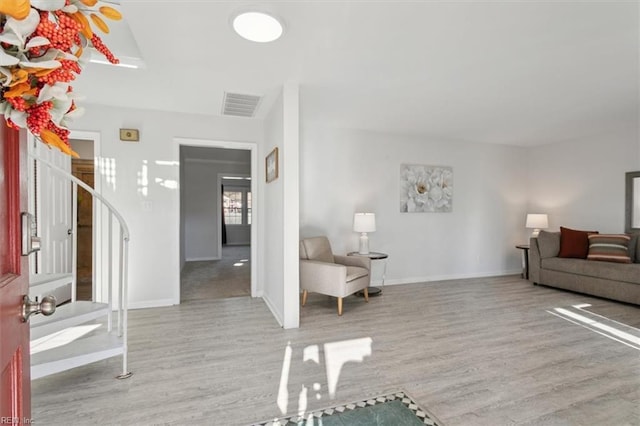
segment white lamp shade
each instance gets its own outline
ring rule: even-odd
[[[375,213],[355,213],[354,217],[353,230],[356,232],[376,232]]]
[[[547,214],[527,214],[526,223],[525,227],[527,228],[540,229],[544,229],[548,228],[548,218]]]

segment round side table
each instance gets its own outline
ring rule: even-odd
[[[529,280],[529,252],[530,246],[527,244],[523,244],[514,246],[518,249],[523,250],[523,255],[524,269],[522,275],[521,273],[521,277],[527,280]]]
[[[370,252],[367,254],[362,254],[358,252],[350,252],[346,254],[349,256],[356,256],[367,257],[373,261],[376,260],[384,260],[384,266],[382,278],[382,287],[384,285],[386,274],[388,254],[379,252]],[[373,287],[371,285],[368,289],[368,296],[378,296],[382,294],[382,289],[378,287]],[[361,292],[355,293],[359,296],[364,296],[364,291],[359,291]]]

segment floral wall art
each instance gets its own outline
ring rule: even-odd
[[[446,166],[414,165],[402,164],[400,170],[400,212],[452,212],[453,185],[453,168]]]

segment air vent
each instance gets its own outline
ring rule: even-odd
[[[222,114],[231,116],[250,117],[254,116],[261,99],[261,96],[242,94],[225,92],[223,101]]]

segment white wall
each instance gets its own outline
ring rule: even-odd
[[[300,194],[300,187],[299,183],[300,171],[299,165],[300,159],[300,110],[299,87],[298,82],[286,82],[283,89],[283,110],[284,114],[283,127],[283,156],[284,194],[283,212],[284,230],[284,251],[283,255],[284,269],[284,306],[285,314],[283,328],[299,328],[300,304],[299,263]]]
[[[264,156],[268,155],[277,146],[279,150],[279,178],[265,185],[263,208],[264,228],[260,230],[264,239],[269,242],[269,248],[265,254],[265,262],[260,269],[264,275],[264,292],[263,297],[284,328],[295,328],[299,326],[299,257],[298,252],[299,238],[299,89],[296,83],[291,82],[285,84],[281,93],[265,122],[265,133]],[[263,164],[261,174],[265,176]]]
[[[624,231],[625,198],[625,173],[629,171],[640,170],[640,150],[637,127],[621,127],[603,135],[595,135],[588,140],[572,141],[530,148],[528,182],[530,197],[530,211],[548,213],[550,229],[557,230],[562,226],[578,229],[594,229],[602,232],[619,233]]]
[[[284,242],[283,238],[284,228],[283,215],[284,201],[284,177],[279,172],[279,178],[269,183],[265,183],[263,201],[261,205],[261,215],[264,219],[260,230],[261,238],[268,242],[270,248],[265,253],[264,262],[261,266],[260,271],[264,278],[264,288],[263,298],[273,312],[279,323],[283,326],[285,317],[284,304],[284,265],[282,261],[282,255],[284,251]],[[263,158],[267,156],[275,147],[279,147],[279,163],[282,168],[282,153],[284,105],[282,95],[279,96],[265,122],[265,134]],[[259,173],[261,177],[265,176],[265,165],[261,163],[261,169]]]
[[[101,152],[96,154],[114,166],[101,170],[102,192],[124,216],[131,230],[130,255],[130,307],[158,306],[179,303],[180,242],[179,237],[179,199],[178,195],[179,167],[178,149],[174,146],[173,137],[180,137],[232,141],[261,142],[263,137],[263,125],[261,121],[238,118],[203,116],[111,107],[99,105],[87,105],[85,116],[78,120],[75,129],[80,130],[97,131],[101,133]],[[140,128],[140,142],[134,143],[119,141],[119,128]]]
[[[393,284],[521,272],[521,253],[513,246],[526,241],[527,232],[524,228],[527,200],[526,173],[526,149],[507,146],[440,141],[436,139],[328,128],[318,124],[303,121],[300,154],[301,159],[300,206],[301,237],[328,235],[335,253],[358,250],[358,235],[352,231],[353,213],[359,211],[376,212],[377,231],[369,234],[371,250],[389,253],[386,283]],[[401,164],[452,165],[454,174],[453,213],[399,213],[399,177]]]

